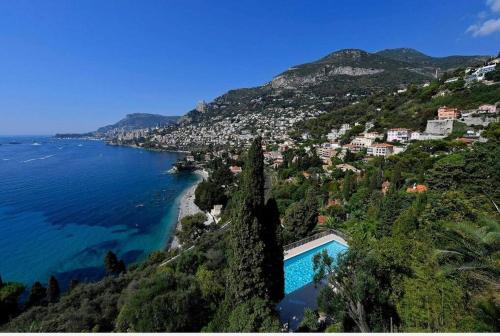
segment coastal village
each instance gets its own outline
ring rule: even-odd
[[[421,141],[446,139],[450,137],[468,146],[474,143],[488,141],[480,135],[490,124],[499,121],[500,103],[491,104],[480,104],[475,108],[463,110],[453,106],[441,106],[436,110],[433,118],[426,121],[426,127],[422,130],[396,127],[374,132],[375,121],[349,123],[342,124],[332,129],[323,137],[324,141],[312,141],[309,133],[305,132],[294,138],[289,135],[296,124],[304,120],[317,118],[326,112],[312,107],[298,110],[293,108],[272,110],[273,113],[243,113],[228,117],[217,116],[196,124],[162,128],[158,127],[128,131],[113,130],[112,136],[108,141],[113,144],[131,145],[162,150],[181,150],[187,152],[186,157],[173,169],[184,168],[192,170],[199,170],[202,179],[207,180],[210,172],[209,165],[212,160],[220,159],[228,165],[231,173],[236,176],[242,173],[241,157],[256,136],[261,136],[264,153],[264,162],[269,169],[276,170],[283,166],[285,153],[295,150],[303,150],[308,156],[317,156],[322,162],[322,172],[302,172],[304,178],[308,179],[315,175],[326,177],[338,170],[344,172],[349,171],[358,176],[363,175],[363,168],[359,163],[367,163],[377,157],[385,158],[404,152],[410,144]],[[461,77],[453,77],[442,81],[445,85],[462,80],[465,87],[478,83],[493,84],[485,79],[485,74],[495,70],[500,59],[496,58],[486,65],[475,68],[467,68]],[[201,211],[195,203],[195,188],[191,188],[184,196],[179,217],[179,223],[183,217],[196,214]],[[223,204],[215,204],[212,209],[206,211],[206,225],[219,222],[223,212]],[[408,187],[408,192],[424,192],[427,187],[416,183]],[[196,106],[196,112],[200,114],[206,113],[207,105],[204,101]],[[318,225],[323,224],[329,217],[318,214]],[[449,94],[449,89],[437,92],[436,98]],[[392,95],[404,95],[407,89],[398,89]],[[354,163],[346,157],[355,156],[358,161]],[[174,239],[172,247],[179,247],[178,239]],[[387,180],[382,190],[388,191],[389,185]],[[431,83],[423,83],[420,88],[427,88]],[[339,200],[330,200],[332,205]],[[299,158],[294,156],[292,162]]]
[[[198,177],[176,200],[178,219],[168,236],[167,248],[150,254],[144,262],[127,265],[110,250],[105,257],[106,277],[100,282],[85,284],[72,283],[68,294],[45,305],[44,297],[7,325],[11,330],[26,330],[26,321],[43,320],[48,310],[53,319],[73,309],[74,296],[88,297],[95,306],[108,308],[109,316],[96,315],[80,324],[100,332],[100,320],[106,331],[191,331],[216,332],[238,331],[283,332],[373,332],[475,330],[494,331],[495,325],[483,309],[495,305],[498,273],[497,240],[488,240],[498,232],[498,143],[500,139],[500,105],[497,57],[472,67],[455,69],[429,81],[394,87],[372,94],[348,92],[339,97],[323,97],[305,89],[287,86],[284,91],[282,75],[266,85],[264,97],[250,99],[251,109],[239,108],[245,101],[218,98],[210,103],[202,102],[175,124],[129,130],[113,128],[104,135],[107,144],[178,153],[179,160],[171,167],[165,167],[160,175]],[[355,69],[348,67],[331,71],[365,76],[383,71],[372,69]],[[468,259],[439,258],[444,249],[455,256],[465,254]],[[357,55],[361,52],[349,50],[339,54]],[[466,269],[475,261],[480,267]]]

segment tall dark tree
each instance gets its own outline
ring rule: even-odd
[[[0,289],[3,285],[3,283],[1,275],[0,276]]]
[[[351,171],[347,171],[345,175],[342,187],[342,193],[345,200],[348,201],[353,193],[355,188],[355,177],[354,177],[352,172]]]
[[[51,303],[57,302],[60,296],[60,290],[59,285],[57,279],[53,276],[52,275],[49,279],[48,283],[47,294],[47,301]]]
[[[39,282],[37,281],[32,285],[28,299],[26,305],[29,307],[35,306],[42,305],[47,297],[47,291],[45,287]]]
[[[19,298],[24,291],[24,286],[17,283],[7,282],[2,284],[0,287],[0,325],[7,321],[11,318],[15,316],[19,313],[19,309],[18,304]]]
[[[124,263],[123,260],[118,260],[117,256],[112,251],[108,251],[105,257],[104,262],[106,273],[109,275],[117,275],[126,271],[126,268]]]
[[[295,203],[288,207],[284,215],[285,241],[290,242],[304,238],[313,230],[317,223],[317,219],[319,212],[318,207],[317,194],[313,187],[310,187],[306,193],[305,199]]]
[[[246,192],[242,195],[242,199],[239,210],[230,227],[232,254],[229,264],[230,276],[229,283],[231,299],[234,304],[238,304],[246,302],[254,297],[258,297],[264,299],[268,298],[266,282],[267,278],[265,272],[264,243],[261,238],[262,229],[254,208],[251,199]]]
[[[395,166],[392,176],[391,183],[391,187],[395,190],[399,190],[403,185],[404,179],[402,178],[401,171],[402,169],[401,164],[399,161]]]
[[[274,198],[272,198],[267,201],[263,214],[264,230],[263,238],[265,246],[265,262],[268,287],[270,300],[274,302],[279,302],[284,296],[284,273],[283,262],[284,258],[283,251],[283,245],[280,218],[277,204]]]
[[[71,289],[69,290],[72,290],[76,288],[80,283],[77,279],[72,279],[70,282],[69,288]]]
[[[263,238],[265,234],[263,221],[264,205],[264,186],[265,182],[263,156],[261,138],[257,137],[253,142],[247,154],[247,159],[245,163],[237,209],[233,214],[233,219],[230,228],[230,239],[232,255],[229,264],[229,294],[233,303],[238,304],[243,303],[253,298],[269,299],[270,292],[269,288],[266,261],[269,260],[265,252],[267,248]]]
[[[262,147],[262,141],[261,137],[257,137],[253,142],[248,152],[246,164],[244,168],[243,187],[247,195],[251,202],[252,207],[258,212],[263,207],[264,201],[264,188],[265,184],[264,167],[264,157]]]
[[[118,268],[118,259],[116,255],[112,251],[108,251],[105,257],[104,263],[106,272],[109,275],[115,274]]]

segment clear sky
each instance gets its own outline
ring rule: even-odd
[[[90,131],[120,119],[127,113],[142,112],[169,115],[181,115],[192,109],[199,100],[211,100],[229,89],[261,85],[290,66],[314,60],[341,48],[359,48],[369,51],[399,47],[411,47],[433,56],[457,54],[498,54],[500,47],[500,0],[364,0],[337,0],[333,1],[305,0],[220,0],[158,0],[124,0],[44,1],[0,0],[0,134],[52,134],[56,132],[77,132]]]

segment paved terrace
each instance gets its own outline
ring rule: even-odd
[[[318,238],[314,239],[315,236],[311,237],[315,240],[307,241],[305,239],[303,244],[300,244],[301,240],[296,243],[298,246],[292,247],[284,252],[284,260],[286,260],[317,247],[334,240],[346,246],[348,246],[347,242],[341,237],[339,235],[329,231],[326,235],[321,236]]]

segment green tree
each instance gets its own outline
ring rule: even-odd
[[[205,314],[206,304],[194,278],[186,275],[167,272],[142,279],[133,288],[129,288],[125,291],[122,305],[116,321],[116,331],[141,332],[195,332],[200,331],[202,326],[207,323],[207,315]]]
[[[404,180],[402,177],[401,172],[402,168],[401,166],[401,162],[398,162],[395,166],[392,174],[391,185],[391,187],[395,189],[395,190],[399,190],[404,184]]]
[[[225,195],[224,190],[220,185],[214,182],[210,181],[202,181],[197,187],[195,193],[195,203],[201,210],[206,211],[210,211],[214,205],[219,204],[225,204],[227,200]]]
[[[226,332],[280,332],[281,330],[279,320],[272,308],[267,301],[257,298],[253,298],[248,301],[237,305],[228,317],[228,326]]]
[[[0,324],[5,322],[19,313],[18,302],[21,295],[24,291],[24,286],[20,284],[16,283],[8,282],[4,282],[0,288]]]
[[[314,279],[316,283],[328,276],[328,283],[335,289],[336,294],[343,303],[350,318],[354,321],[360,332],[367,333],[371,330],[368,324],[367,305],[367,297],[376,282],[372,275],[364,271],[362,263],[366,262],[366,256],[356,251],[351,250],[345,254],[340,256],[336,267],[333,259],[325,250],[320,254],[315,255],[313,259],[315,272]]]
[[[189,244],[193,244],[203,233],[207,231],[207,226],[203,223],[207,220],[205,214],[201,213],[198,213],[194,215],[187,216],[181,219],[181,226],[180,230],[178,230],[176,234],[180,241],[182,245]]]
[[[264,263],[266,267],[265,274],[266,272],[270,301],[278,303],[284,296],[284,267],[283,242],[281,229],[280,216],[276,200],[272,198],[267,201],[262,218],[264,225],[263,237],[265,249],[265,258]]]
[[[318,320],[318,314],[309,308],[305,308],[304,311],[303,319],[302,320],[299,327],[299,332],[313,332],[318,331],[318,330],[320,326]]]
[[[260,136],[253,141],[247,155],[241,185],[241,191],[236,209],[233,213],[233,218],[230,228],[231,257],[229,261],[229,294],[233,304],[243,303],[255,297],[268,299],[269,295],[267,286],[265,246],[262,236],[264,231],[261,217],[264,199],[264,185],[263,154]]]
[[[404,292],[404,296],[398,303],[398,311],[403,323],[403,327],[404,331],[413,332],[421,332],[425,331],[430,332],[459,331],[459,322],[464,315],[464,308],[463,294],[458,285],[453,281],[445,278],[442,273],[438,272],[435,268],[423,265],[416,270],[415,276],[405,280],[403,284]]]
[[[304,238],[313,230],[317,223],[317,218],[319,213],[316,193],[312,187],[308,191],[304,200],[294,203],[286,210],[283,221],[284,223],[285,237],[288,242]]]
[[[47,292],[47,300],[49,303],[53,303],[58,301],[60,296],[60,290],[59,285],[57,279],[53,276],[52,275],[49,279],[48,283]]]
[[[492,219],[482,219],[479,226],[468,222],[452,223],[446,223],[447,231],[444,232],[447,248],[438,250],[443,262],[444,268],[447,274],[459,273],[465,273],[477,282],[493,286],[497,291],[500,290],[500,274],[498,266],[500,262],[500,222]]]
[[[126,271],[124,263],[122,260],[118,260],[117,256],[112,251],[108,251],[105,257],[104,262],[106,273],[109,275],[116,275],[122,273]]]
[[[36,306],[44,304],[44,303],[47,298],[47,291],[45,287],[39,282],[37,281],[32,285],[28,299],[26,305],[29,307]]]
[[[342,186],[342,194],[345,200],[348,201],[353,193],[355,189],[355,176],[351,171],[347,171],[344,178]]]

